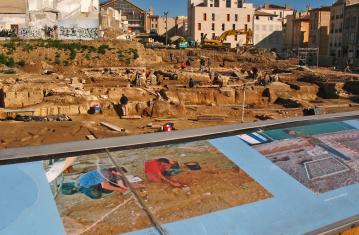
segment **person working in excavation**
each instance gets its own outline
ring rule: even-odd
[[[128,97],[125,96],[125,94],[122,94],[122,96],[120,100],[120,103],[122,111],[122,116],[127,116],[128,112],[127,107],[128,101]]]
[[[119,179],[120,173],[114,166],[113,168],[99,169],[90,171],[82,175],[77,181],[79,185],[78,191],[93,199],[99,199],[102,197],[102,193],[111,193],[114,191],[121,192],[125,192],[128,188],[124,185],[123,181]]]
[[[152,160],[145,162],[144,170],[147,177],[149,181],[154,182],[160,183],[165,182],[175,187],[180,187],[183,185],[179,183],[174,181],[173,181],[168,178],[164,176],[164,173],[170,169],[171,167],[175,165],[175,162],[173,162],[165,158],[160,158],[158,159]]]

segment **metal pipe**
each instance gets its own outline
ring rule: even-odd
[[[105,149],[106,152],[108,156],[112,163],[113,163],[120,174],[121,180],[123,180],[126,185],[129,189],[144,211],[150,220],[151,224],[154,225],[154,226],[160,234],[161,235],[165,235],[169,234],[167,232],[157,220],[146,205],[140,196],[138,195],[133,186],[129,181],[126,176],[121,167],[116,162],[111,154],[108,149]]]

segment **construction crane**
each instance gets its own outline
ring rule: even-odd
[[[242,29],[240,30],[229,30],[222,33],[218,39],[206,39],[207,35],[208,34],[205,34],[201,41],[201,47],[203,48],[216,49],[229,49],[230,47],[228,44],[224,43],[228,36],[245,35],[246,35],[246,41],[244,45],[246,47],[253,45],[253,32],[251,29],[245,30],[247,29]]]

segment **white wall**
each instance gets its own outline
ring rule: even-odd
[[[5,29],[11,29],[11,25],[20,25],[25,24],[26,18],[25,14],[0,14],[0,30]]]
[[[265,48],[274,48],[281,49],[283,46],[283,42],[282,23],[281,19],[279,17],[261,16],[256,17],[255,15],[254,20],[254,45],[258,47]]]
[[[90,15],[87,15],[86,18],[98,18],[99,10],[99,0],[57,0],[56,7],[56,9],[60,11],[61,15],[61,19],[67,19],[75,17],[79,17],[82,13],[90,13]]]
[[[55,8],[55,1],[57,0],[28,0],[29,7],[28,10],[31,11],[36,11],[40,10],[44,8]]]

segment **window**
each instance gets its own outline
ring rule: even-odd
[[[212,23],[212,31],[215,31],[215,23]]]
[[[259,20],[261,18],[258,16],[256,16],[256,20]]]
[[[230,19],[230,14],[227,14],[227,20],[229,23]]]
[[[227,8],[231,8],[231,1],[233,0],[226,0],[226,6]]]
[[[206,21],[207,19],[207,14],[205,12],[203,15],[203,20]]]
[[[222,31],[225,31],[225,24],[222,24]]]
[[[237,23],[238,19],[238,14],[235,14],[235,20]]]
[[[247,22],[251,22],[251,16],[249,15],[247,15]]]
[[[233,31],[234,30],[236,30],[236,25],[234,23],[232,26]]]
[[[199,22],[197,27],[200,32],[201,29],[201,22],[200,24]]]
[[[283,16],[283,13],[281,11],[280,13],[280,18],[284,17]]]
[[[353,16],[351,19],[351,28],[356,28],[356,22],[357,20],[356,16]]]
[[[248,27],[246,23],[245,25],[245,31],[249,30],[248,29]]]
[[[215,15],[216,14],[212,13],[212,21],[215,21]]]
[[[237,6],[238,8],[242,8],[243,6],[243,1],[242,0],[238,0],[237,2]]]
[[[215,33],[212,33],[212,39],[215,39],[216,38]]]
[[[219,7],[219,1],[221,0],[214,0],[214,7]]]
[[[235,35],[235,41],[238,41],[238,35]]]
[[[270,21],[273,21],[273,17],[271,15],[269,18]]]
[[[316,37],[317,36],[312,36],[312,43],[315,44],[316,44],[316,40],[317,42]],[[335,45],[336,45],[336,44],[335,43]]]

